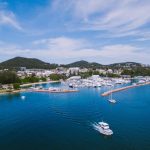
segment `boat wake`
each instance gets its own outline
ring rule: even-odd
[[[93,128],[94,129],[99,132],[100,132],[100,130],[99,126],[96,122],[92,124]]]

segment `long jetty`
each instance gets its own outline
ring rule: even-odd
[[[149,85],[150,83],[150,82],[146,82],[146,83],[139,84],[127,86],[115,89],[102,93],[101,96],[107,96],[111,94],[112,93],[114,93],[125,90],[138,87],[146,85]]]
[[[37,90],[33,90],[33,92],[41,92],[54,93],[67,93],[76,92],[80,92],[77,90],[69,90],[65,89],[57,90],[51,90],[43,89],[39,89]]]

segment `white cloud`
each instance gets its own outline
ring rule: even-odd
[[[38,45],[38,46],[42,45],[46,48],[58,50],[61,50],[59,51],[69,49],[73,50],[85,47],[85,46],[89,46],[89,44],[86,40],[82,39],[76,39],[64,37],[58,37],[56,38],[51,38],[38,40],[33,42],[34,45]]]
[[[8,43],[0,42],[0,49],[1,57],[4,58],[9,58],[17,56],[22,56],[27,57],[38,58],[47,61],[51,60],[51,62],[64,63],[68,63],[74,60],[81,60],[81,59],[90,61],[94,61],[105,64],[113,63],[117,62],[132,61],[150,64],[149,58],[150,54],[150,52],[145,50],[144,48],[139,47],[127,44],[120,44],[108,45],[100,46],[96,48],[89,48],[94,44],[89,41],[87,41],[83,39],[76,39],[65,37],[60,37],[56,38],[42,39],[40,40],[32,42],[34,43],[32,48],[24,49],[20,46],[11,44],[11,45],[6,44]],[[88,43],[90,44],[85,44]]]
[[[2,6],[4,6],[1,2],[0,4],[0,25],[4,25],[11,26],[17,29],[18,30],[23,30],[20,24],[17,20],[15,15],[12,11],[6,10],[7,9]]]
[[[53,7],[55,7],[55,9],[53,9],[58,11],[59,8],[60,13],[64,14],[65,12],[65,15],[71,14],[73,23],[74,25],[75,21],[78,25],[77,29],[78,28],[82,29],[83,30],[92,30],[107,31],[111,33],[122,34],[122,36],[129,36],[125,33],[128,32],[132,32],[133,34],[133,31],[138,29],[142,31],[141,27],[145,26],[150,24],[150,12],[149,14],[150,6],[150,1],[148,0],[124,0],[126,1],[118,0],[87,0],[68,0],[55,0],[54,3]],[[63,2],[64,9],[61,7]]]
[[[149,57],[150,53],[148,53],[144,52],[144,49],[141,49],[137,47],[129,45],[121,45],[117,44],[119,45],[109,45],[97,48],[97,49],[84,48],[78,49],[70,49],[72,48],[66,49],[60,48],[58,51],[57,46],[50,49],[37,50],[35,55],[37,55],[37,57],[41,57],[46,59],[47,57],[51,58],[55,58],[59,60],[63,59],[65,63],[66,61],[67,63],[67,59],[70,60],[70,59],[74,60],[74,59],[78,60],[83,59],[92,61],[96,61],[102,63],[108,64],[113,62],[113,63],[117,62],[130,61],[134,61],[144,63],[150,63],[149,61]]]
[[[9,42],[9,44],[2,41],[0,41],[0,53],[2,58],[9,57],[9,58],[21,55],[24,54],[22,55],[27,54],[29,54],[27,53],[31,51],[32,50],[26,49],[21,48],[21,46],[14,44],[10,44]]]

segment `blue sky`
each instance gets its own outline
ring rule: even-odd
[[[76,0],[4,0],[0,0],[0,62],[16,56],[19,56],[37,58],[52,63],[68,63],[79,60],[86,60],[92,62],[98,62],[103,64],[107,64],[119,62],[132,61],[138,62],[146,64],[150,64],[150,11],[150,0]]]

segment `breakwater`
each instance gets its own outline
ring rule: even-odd
[[[125,90],[138,87],[146,85],[149,85],[150,83],[150,82],[146,82],[146,83],[139,84],[127,86],[115,89],[102,93],[101,96],[107,96],[111,94],[112,93],[114,93]]]
[[[39,90],[32,90],[35,92],[41,92],[54,93],[65,93],[78,92],[78,90],[69,90],[65,89],[53,90],[41,89],[37,89]]]

